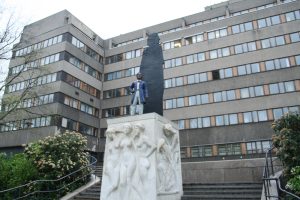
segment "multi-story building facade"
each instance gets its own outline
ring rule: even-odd
[[[12,116],[5,119],[1,126],[0,148],[17,148],[29,142],[53,133],[60,129],[69,129],[78,131],[88,136],[89,144],[88,150],[99,154],[104,152],[104,141],[107,118],[129,115],[130,96],[128,85],[135,79],[135,75],[139,70],[144,49],[147,45],[147,34],[158,33],[163,50],[164,64],[164,92],[163,101],[165,117],[177,123],[180,129],[180,137],[182,161],[193,161],[222,160],[261,157],[265,149],[271,147],[272,122],[288,111],[299,111],[300,105],[300,23],[300,0],[230,0],[225,2],[207,7],[203,12],[149,27],[105,40],[102,39],[67,11],[63,11],[25,27],[18,49],[10,63],[10,75],[23,71],[22,81],[18,78],[8,85],[5,95],[18,94],[31,78],[27,73],[38,68],[48,69],[35,76],[38,98],[24,100],[24,106],[36,111],[18,121]],[[33,60],[24,64],[23,56],[33,51],[38,52]],[[30,120],[30,126],[26,126],[26,120]]]

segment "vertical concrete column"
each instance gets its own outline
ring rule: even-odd
[[[229,17],[230,15],[230,13],[228,5],[226,6],[225,17]]]
[[[180,156],[179,133],[177,126],[168,120],[155,113],[146,114],[112,119],[107,119],[108,127],[106,134],[107,138],[106,143],[103,174],[101,190],[101,200],[116,200],[120,199],[125,200],[180,200],[183,193]]]
[[[147,34],[148,36],[147,31],[145,28],[143,31],[143,38],[146,39],[147,39]]]
[[[112,47],[112,39],[109,39],[108,44],[109,42],[108,46],[109,44],[109,49],[113,48]]]

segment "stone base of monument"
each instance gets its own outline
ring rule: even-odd
[[[101,200],[180,200],[183,193],[180,156],[179,133],[177,125],[155,113],[138,115],[107,120],[108,126],[106,133],[106,143],[103,174],[101,190]]]

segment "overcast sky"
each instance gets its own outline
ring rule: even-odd
[[[204,11],[204,7],[225,1],[226,0],[151,0],[147,1],[143,0],[0,0],[1,5],[4,1],[5,6],[16,14],[16,16],[22,24],[22,26],[36,21],[65,9],[69,11],[101,37],[101,38],[106,39],[133,31],[150,26]]]
[[[10,13],[14,13],[14,19],[17,19],[17,25],[21,31],[24,26],[66,9],[74,15],[103,39],[107,39],[116,36],[154,25],[200,12],[204,11],[204,7],[219,3],[227,0],[151,0],[147,1],[143,0],[0,0],[0,8],[4,8],[6,12],[2,13],[0,9],[0,29],[3,30],[3,26],[7,21]],[[4,78],[8,70],[8,61],[0,61],[0,83]]]

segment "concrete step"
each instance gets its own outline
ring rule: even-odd
[[[262,198],[259,196],[254,196],[236,195],[235,196],[229,195],[216,196],[214,195],[185,195],[180,199],[183,200],[189,200],[193,199],[202,200],[259,200]]]
[[[103,170],[103,166],[98,166],[98,164],[95,168],[95,172],[94,172],[96,176],[101,177],[102,177]]]
[[[72,199],[77,200],[100,200],[100,196],[98,197],[88,197],[82,196],[84,197],[80,196],[77,196]]]
[[[215,189],[219,190],[223,190],[238,189],[249,190],[253,190],[257,189],[260,190],[262,189],[262,185],[260,186],[250,186],[252,185],[246,186],[233,186],[227,185],[229,186],[224,185],[220,186],[218,185],[214,186],[198,185],[196,186],[183,186],[183,189],[190,190],[215,190]]]
[[[96,184],[82,192],[81,192],[77,195],[74,197],[73,196],[73,200],[98,200],[100,199],[101,183],[98,183]]]
[[[183,187],[184,194],[182,198],[182,200],[196,199],[207,200],[259,200],[261,197],[262,187],[262,183],[212,183],[208,184],[184,184]]]
[[[238,189],[224,190],[220,190],[216,189],[214,190],[208,190],[210,191],[204,190],[199,191],[191,190],[184,190],[184,194],[194,195],[199,194],[213,194],[211,193],[216,194],[256,194],[261,193],[261,189],[259,190],[242,190]]]

